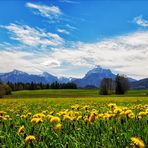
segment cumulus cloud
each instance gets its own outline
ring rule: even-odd
[[[18,69],[26,71],[46,71],[57,75],[72,76],[84,76],[85,72],[92,68],[96,65],[101,65],[101,66],[109,68],[118,73],[123,73],[138,79],[143,78],[148,76],[148,64],[147,66],[148,60],[148,31],[143,32],[137,32],[104,40],[93,43],[75,42],[68,47],[61,46],[57,48],[53,47],[49,52],[48,47],[45,53],[41,52],[36,53],[24,52],[18,51],[19,47],[12,50],[1,50],[0,59],[0,63],[2,71],[7,71],[11,69]],[[5,46],[8,47],[7,43]]]
[[[38,69],[38,65],[36,63],[32,63],[31,60],[33,58],[32,54],[28,53],[29,52],[17,51],[18,50],[4,51],[5,50],[1,51],[0,58],[1,72],[5,72],[10,71],[14,69],[17,69],[22,70],[28,72],[39,72],[40,70]]]
[[[50,33],[38,28],[33,28],[26,25],[13,24],[13,23],[7,26],[0,26],[0,27],[8,30],[10,34],[10,38],[14,40],[16,40],[24,44],[31,46],[57,46],[62,45],[64,41],[63,38],[62,38],[57,34]]]
[[[52,70],[56,67],[58,67],[60,66],[60,62],[57,61],[48,55],[49,54],[38,52],[40,53],[36,52],[19,51],[14,48],[12,45],[11,50],[5,49],[5,50],[0,47],[1,52],[0,56],[0,60],[1,72],[5,72],[12,71],[14,69],[22,70],[23,71],[34,74],[41,73],[45,71],[53,73],[56,73],[56,70]]]
[[[27,4],[26,2],[26,7],[30,8],[31,9],[35,10],[34,13],[35,14],[42,15],[40,16],[46,17],[50,19],[58,19],[59,16],[62,15],[62,12],[58,6],[51,6],[43,5],[35,4],[28,2]]]
[[[46,66],[54,68],[52,67],[59,67],[60,66],[60,62],[54,59],[50,58],[48,60],[40,64]]]
[[[144,27],[148,27],[148,20],[143,19],[143,17],[141,16],[136,17],[134,18],[134,22],[138,25]]]
[[[75,66],[91,68],[95,65],[102,65],[102,66],[110,68],[117,72],[122,73],[124,73],[131,76],[135,76],[135,74],[137,74],[136,78],[147,77],[148,73],[148,64],[147,66],[148,61],[147,56],[148,58],[148,32],[136,32],[134,33],[125,35],[109,39],[107,39],[103,41],[89,44],[90,43],[75,43],[75,46],[71,48],[55,48],[53,52],[52,53],[52,57],[58,59],[61,63],[63,62],[73,66],[74,67]]]

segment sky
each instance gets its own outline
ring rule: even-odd
[[[12,71],[13,69],[17,69],[26,72],[34,74],[40,74],[46,71],[57,76],[76,77],[83,77],[87,71],[98,65],[102,66],[104,68],[110,68],[113,72],[127,75],[136,79],[140,79],[148,77],[148,8],[148,1],[144,0],[139,1],[135,0],[0,0],[0,73]]]

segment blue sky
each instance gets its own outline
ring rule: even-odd
[[[144,1],[128,0],[124,1],[118,0],[20,0],[0,0],[0,61],[1,72],[5,72],[17,69],[31,73],[41,73],[45,71],[60,76],[66,76],[81,77],[90,69],[97,65],[111,69],[117,73],[123,73],[138,79],[143,78],[148,76],[147,55],[148,57],[148,6],[148,2]]]

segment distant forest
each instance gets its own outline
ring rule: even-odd
[[[11,91],[27,90],[33,90],[48,89],[77,89],[77,85],[73,83],[66,83],[60,84],[62,83],[55,82],[51,84],[35,83],[34,82],[30,83],[24,83],[18,82],[20,83],[14,83],[8,82],[7,84],[5,83],[0,82],[0,98],[4,96],[5,95],[10,95],[11,93]]]
[[[14,83],[8,82],[7,85],[9,85],[12,90],[12,91],[23,90],[32,90],[47,89],[77,89],[77,88],[76,84],[72,83],[66,83],[60,84],[62,83],[55,82],[51,84],[37,83],[31,82],[33,83],[24,83],[20,82],[18,83]]]

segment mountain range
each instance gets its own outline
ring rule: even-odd
[[[115,79],[116,75],[110,69],[106,69],[99,66],[96,66],[96,67],[88,71],[83,78],[71,78],[62,77],[58,78],[58,77],[53,75],[46,72],[43,72],[43,73],[39,75],[29,74],[28,73],[17,70],[14,70],[10,72],[6,73],[0,73],[0,80],[3,82],[7,82],[18,83],[16,82],[29,83],[33,82],[36,83],[48,83],[50,84],[56,81],[60,83],[65,83],[72,82],[76,84],[77,84],[78,87],[82,88],[86,88],[99,87],[102,79],[105,78],[110,78]],[[144,89],[148,88],[148,77],[147,79],[143,79],[138,81],[134,79],[130,78],[128,78],[131,88],[138,89]]]

